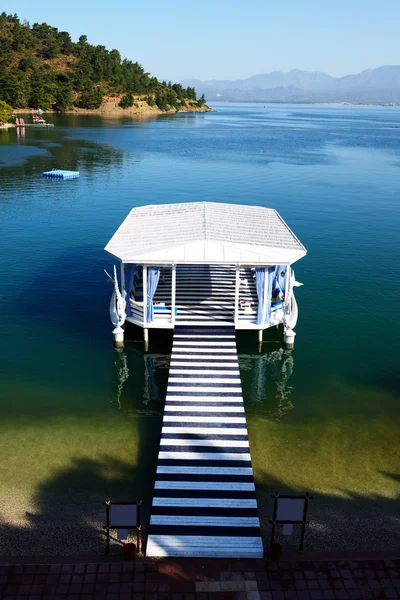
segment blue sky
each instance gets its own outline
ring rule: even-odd
[[[31,22],[46,22],[70,33],[75,41],[84,32],[91,43],[104,45],[110,49],[117,48],[123,56],[142,63],[145,69],[155,75],[177,81],[189,77],[204,79],[222,79],[245,78],[254,74],[295,68],[324,71],[336,76],[352,73],[386,64],[400,64],[399,24],[400,20],[400,0],[260,0],[205,0],[187,3],[174,0],[132,0],[72,0],[46,3],[29,0],[2,0],[1,9],[9,13],[17,12],[20,17]]]

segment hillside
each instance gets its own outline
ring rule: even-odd
[[[160,82],[145,71],[139,63],[123,59],[117,49],[108,50],[103,46],[95,46],[88,43],[86,36],[82,35],[77,42],[73,42],[69,34],[45,23],[21,23],[17,15],[8,15],[3,12],[0,16],[0,98],[14,108],[23,108],[30,107],[63,111],[74,109],[100,109],[103,104],[119,106],[124,109],[137,108],[145,106],[163,111],[176,110],[195,110],[206,109],[204,96],[197,100],[195,89],[189,85],[186,89],[180,84]]]
[[[383,66],[378,68],[365,70],[358,74],[334,77],[322,72],[316,71],[311,72],[294,69],[288,72],[275,71],[267,74],[259,74],[243,80],[212,80],[204,81],[189,79],[182,81],[182,85],[196,86],[197,92],[206,94],[209,100],[279,102],[344,102],[366,104],[400,104],[400,66]]]

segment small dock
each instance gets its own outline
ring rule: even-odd
[[[21,128],[29,127],[38,128],[54,128],[54,124],[50,123],[26,123],[22,124],[18,124],[14,126],[16,127]]]
[[[263,552],[240,377],[234,326],[218,324],[215,328],[212,324],[205,326],[176,325],[175,330],[157,468],[146,556],[229,557],[263,557]]]

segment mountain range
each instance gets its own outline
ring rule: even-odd
[[[368,69],[356,74],[352,74],[341,77],[335,77],[323,72],[294,69],[288,72],[275,71],[270,73],[254,75],[246,79],[232,80],[213,80],[203,81],[196,79],[186,79],[180,82],[185,87],[195,87],[198,93],[204,93],[208,101],[218,100],[223,101],[295,102],[344,102],[364,104],[400,104],[400,66],[391,66],[387,65],[372,69]]]

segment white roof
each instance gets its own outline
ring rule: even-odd
[[[306,250],[275,209],[253,206],[208,202],[193,202],[174,204],[149,205],[132,209],[129,214],[104,249],[124,262],[147,264],[200,263],[267,265],[292,263],[305,255]]]

